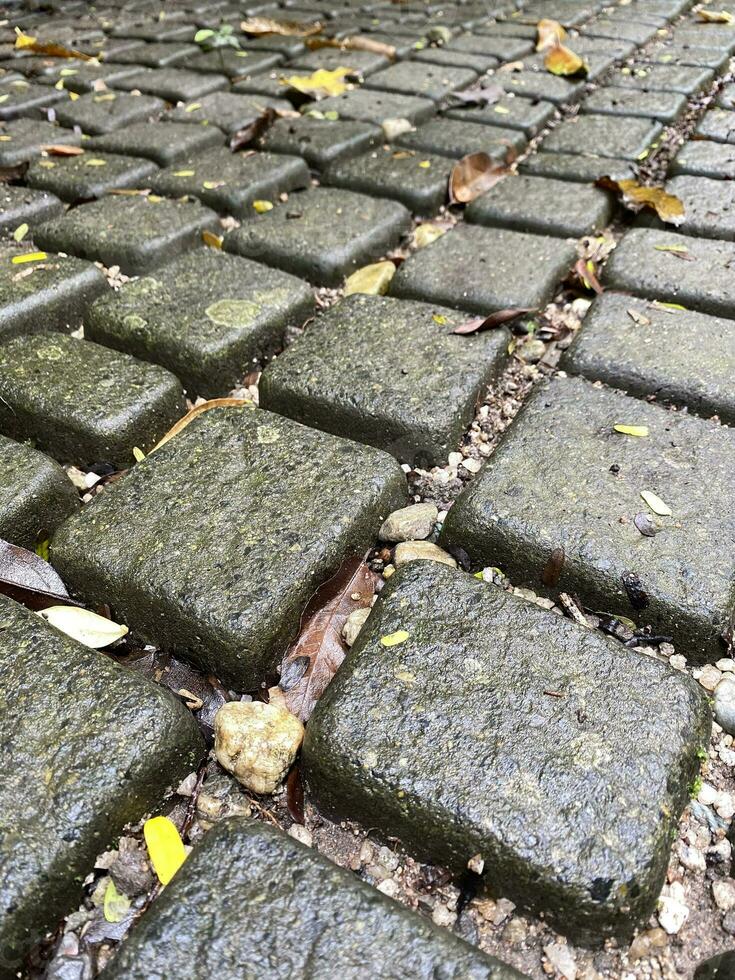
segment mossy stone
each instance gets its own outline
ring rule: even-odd
[[[735,179],[735,146],[710,140],[691,140],[683,145],[669,166],[669,173],[674,176],[685,174],[727,180]]]
[[[49,333],[15,337],[0,346],[0,430],[11,437],[32,439],[40,447],[62,461],[85,465],[104,462],[124,468],[132,464],[134,446],[147,452],[185,412],[183,392],[176,378],[159,366],[142,362],[122,353],[113,352],[96,344],[57,333]]]
[[[34,549],[38,542],[49,537],[64,520],[79,508],[79,500],[76,490],[62,468],[47,456],[28,446],[0,436],[0,538],[24,548]]]
[[[64,94],[59,92],[52,88],[34,84],[25,80],[17,80],[0,84],[0,120],[8,121],[24,115],[33,115],[34,111],[50,106],[68,97]]]
[[[40,156],[43,146],[56,144],[78,146],[81,142],[81,135],[47,122],[22,118],[6,123],[0,123],[0,167],[14,167]]]
[[[397,145],[426,152],[434,153],[454,159],[473,153],[485,152],[496,161],[504,161],[524,150],[527,144],[526,136],[518,129],[492,127],[467,120],[448,119],[443,116],[417,127],[415,131],[399,136],[395,141]]]
[[[309,721],[303,751],[306,782],[317,803],[333,816],[356,818],[385,837],[397,838],[416,856],[461,874],[477,854],[483,862],[487,889],[546,919],[579,942],[599,944],[610,935],[625,937],[653,911],[664,880],[672,838],[700,764],[697,753],[708,743],[712,719],[704,693],[694,681],[667,666],[461,572],[430,562],[416,560],[398,571],[384,588],[356,642]],[[394,646],[382,641],[400,632],[407,638]]]
[[[34,230],[42,223],[64,212],[64,205],[55,195],[43,191],[20,186],[3,184],[0,190],[0,237],[8,236],[22,224],[27,224]]]
[[[580,115],[564,121],[545,138],[542,144],[544,152],[577,153],[582,147],[597,156],[634,161],[640,159],[662,132],[661,124],[652,120],[604,115]]]
[[[147,276],[130,282],[94,303],[85,316],[85,336],[91,340],[165,366],[180,378],[191,395],[212,397],[228,393],[261,359],[281,348],[285,327],[300,324],[313,312],[314,297],[311,289],[298,279],[240,257],[212,249],[198,249],[164,266],[156,276]]]
[[[157,96],[173,103],[191,101],[228,87],[228,78],[220,74],[213,74],[191,71],[181,68],[152,68],[135,71],[108,82],[111,87],[128,91],[136,89],[146,94]]]
[[[576,594],[588,608],[626,617],[657,635],[671,637],[681,654],[693,661],[718,660],[724,649],[722,637],[731,611],[735,584],[735,556],[720,544],[735,534],[735,503],[729,490],[735,466],[735,431],[600,387],[580,378],[557,378],[534,393],[477,479],[459,496],[444,525],[443,545],[464,547],[474,564],[501,566],[515,584],[527,584],[541,592]],[[655,518],[640,494],[646,491],[656,494],[673,514]],[[633,520],[639,512],[652,518],[659,532],[645,537]],[[564,556],[552,587],[545,584],[550,558],[561,549]],[[649,435],[640,439],[614,431],[615,424],[647,426]]]
[[[437,109],[432,99],[380,91],[369,91],[364,88],[357,88],[341,95],[328,98],[320,101],[318,110],[324,113],[336,112],[340,118],[363,121],[381,126],[386,120],[397,119],[405,119],[416,125],[429,119]]]
[[[159,170],[151,160],[113,154],[98,153],[91,151],[79,155],[38,160],[31,163],[26,175],[28,186],[55,194],[65,202],[76,203],[99,198],[113,190],[133,187],[150,186],[150,177]]]
[[[260,96],[239,95],[229,92],[216,92],[172,109],[165,115],[167,120],[179,123],[212,125],[231,135],[252,125],[262,116],[265,108],[270,107],[276,110],[289,110],[293,107],[283,98],[276,99]]]
[[[312,169],[321,170],[336,162],[357,156],[377,146],[384,139],[382,129],[372,124],[358,121],[321,119],[306,115],[299,118],[278,118],[267,130],[260,141],[261,148],[267,151],[301,156]]]
[[[109,91],[88,93],[77,100],[56,108],[56,118],[62,126],[73,127],[78,126],[86,135],[101,135],[142,122],[151,121],[159,115],[165,107],[163,100],[150,96],[140,95],[136,96]]]
[[[455,90],[467,87],[478,77],[478,72],[472,69],[449,66],[438,66],[413,62],[394,64],[370,76],[365,84],[365,90],[374,89],[415,97],[426,97],[436,102],[443,99]]]
[[[672,123],[687,109],[687,100],[685,95],[676,92],[656,91],[640,91],[614,86],[606,86],[598,89],[590,94],[581,105],[581,112],[605,115],[642,117],[657,120],[663,123]]]
[[[489,105],[475,107],[470,104],[461,107],[451,108],[444,112],[443,117],[497,127],[522,130],[529,138],[537,133],[553,116],[556,109],[552,102],[525,99],[520,97],[506,96]]]
[[[30,947],[80,901],[84,877],[92,872],[96,856],[110,846],[128,822],[135,822],[159,802],[168,786],[175,785],[198,765],[206,749],[191,713],[169,692],[52,628],[34,613],[0,595],[0,666],[4,679],[0,705],[0,739],[3,745],[5,772],[0,788],[0,947],[4,955],[0,972],[5,977],[16,976]]]
[[[65,252],[101,262],[108,267],[117,264],[128,275],[143,274],[201,243],[201,235],[204,230],[216,231],[219,227],[216,215],[195,201],[184,202],[138,196],[125,197],[107,197],[75,208],[58,218],[39,225],[33,238],[39,247],[52,251]]]
[[[156,123],[144,122],[127,126],[123,130],[109,133],[95,137],[85,142],[85,148],[92,153],[99,151],[146,158],[152,160],[162,167],[169,166],[194,154],[203,152],[211,148],[222,146],[224,139],[223,133],[215,127],[202,125],[196,126],[172,122]]]
[[[80,515],[67,521],[52,541],[52,561],[70,588],[89,598],[106,596],[117,615],[151,641],[185,654],[240,690],[255,690],[297,633],[302,612],[317,587],[335,573],[348,556],[365,553],[386,515],[406,502],[406,480],[396,461],[383,452],[313,430],[265,411],[246,407],[212,409],[191,422],[185,429],[94,500]]]

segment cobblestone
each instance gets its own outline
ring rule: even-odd
[[[23,224],[35,226],[63,212],[63,206],[61,201],[53,195],[44,191],[16,186],[4,185],[0,191],[0,236],[6,236],[14,231]]]
[[[53,159],[45,158],[32,163],[26,175],[26,180],[31,187],[54,194],[64,202],[75,203],[99,198],[113,190],[150,185],[150,177],[159,170],[152,161],[133,157],[114,154],[98,153],[91,151],[78,155]]]
[[[172,122],[167,122],[162,124],[140,123],[127,126],[122,130],[95,137],[86,142],[85,146],[91,151],[100,151],[147,158],[164,167],[185,159],[195,153],[221,146],[224,141],[223,133],[214,126],[194,126]]]
[[[126,95],[109,91],[100,93],[89,93],[72,102],[55,107],[56,118],[61,125],[71,128],[78,126],[83,133],[90,135],[102,135],[137,123],[150,121],[159,116],[165,105],[162,100],[154,97],[139,95]]]

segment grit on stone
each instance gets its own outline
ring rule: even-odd
[[[446,460],[449,452],[457,449],[462,434],[471,419],[476,398],[501,370],[509,337],[504,330],[486,332],[465,338],[451,333],[467,316],[445,308],[384,297],[353,294],[320,316],[282,355],[269,365],[260,379],[259,389],[262,407],[291,417],[303,423],[382,448],[411,465],[429,466]]]
[[[632,69],[622,70],[611,79],[611,83],[618,86],[644,91],[660,91],[679,92],[689,97],[708,87],[714,78],[714,71],[705,68],[671,65],[652,65],[638,64]]]
[[[154,123],[144,122],[127,126],[121,130],[94,137],[84,144],[87,149],[94,152],[99,151],[147,158],[164,167],[174,164],[196,153],[200,153],[222,145],[224,141],[224,134],[214,126],[195,126],[174,122]]]
[[[159,802],[163,788],[174,785],[195,768],[206,750],[191,713],[169,692],[60,633],[34,613],[0,595],[0,666],[4,679],[0,705],[0,740],[3,746],[4,774],[0,787],[0,943],[3,953],[0,976],[15,976],[28,949],[78,901],[84,877],[91,871],[96,857],[129,822],[136,821]]]
[[[281,271],[268,268],[244,258],[212,249],[198,249],[163,267],[157,276],[147,276],[130,282],[94,303],[85,314],[85,336],[91,340],[162,365],[177,375],[191,394],[219,397],[235,387],[260,360],[282,348],[284,331],[289,326],[300,326],[314,310],[314,296],[307,284]]]
[[[672,123],[683,113],[687,106],[686,96],[680,93],[659,91],[643,92],[622,87],[606,86],[595,91],[581,104],[581,112],[586,113],[639,117],[658,120],[663,123]]]
[[[653,120],[605,115],[580,115],[564,121],[547,136],[542,145],[545,152],[577,153],[580,148],[588,149],[599,156],[623,160],[637,161],[645,153],[662,132],[661,124]]]
[[[268,151],[302,156],[309,166],[320,171],[334,162],[359,155],[377,146],[383,139],[382,130],[373,124],[358,121],[319,119],[307,115],[300,118],[289,118],[277,119],[268,129],[260,141],[261,149]]]
[[[425,97],[435,101],[443,99],[453,91],[469,86],[478,76],[478,72],[472,69],[447,66],[438,66],[411,62],[403,64],[399,63],[370,75],[365,84],[366,90],[380,90],[415,97]]]
[[[56,118],[61,125],[71,128],[78,126],[86,135],[102,135],[135,124],[152,120],[158,117],[165,107],[163,100],[153,97],[140,95],[136,96],[107,91],[87,93],[76,100],[55,108]]]
[[[720,544],[735,535],[735,506],[730,489],[735,468],[735,431],[606,389],[579,378],[557,378],[535,391],[476,480],[462,493],[450,511],[443,530],[442,545],[463,547],[475,565],[499,565],[514,582],[528,584],[546,593],[577,595],[588,608],[626,617],[657,634],[669,637],[690,661],[717,660],[724,654],[724,634],[735,594],[735,556]],[[649,435],[640,438],[616,432],[614,425],[646,426]],[[653,521],[652,536],[639,531],[636,516]],[[672,511],[657,517],[641,494],[652,494],[655,507]]]
[[[724,179],[731,180],[735,179],[735,146],[708,140],[693,140],[684,144],[669,166],[669,171],[671,175],[689,174],[717,179]]]
[[[337,976],[345,980],[357,980],[369,976],[390,980],[435,980],[522,980],[521,974],[401,906],[279,830],[245,818],[231,818],[210,831],[101,976],[106,980],[148,980],[153,976],[187,976],[201,980],[212,975],[224,980],[241,980],[245,976],[267,976],[269,980],[287,980],[306,976],[319,980]]]
[[[548,177],[578,183],[591,183],[604,176],[620,179],[636,177],[633,165],[629,161],[608,158],[590,153],[575,153],[537,152],[521,162],[519,169],[522,174]]]
[[[320,805],[335,816],[354,815],[384,836],[396,837],[417,856],[462,872],[471,860],[482,863],[485,887],[546,918],[577,939],[599,943],[605,935],[627,936],[653,910],[666,872],[672,832],[698,769],[697,753],[710,737],[711,717],[704,692],[692,681],[667,666],[463,573],[432,562],[412,562],[393,575],[309,723],[303,751],[307,782]],[[384,640],[405,635],[401,643]]]
[[[133,71],[108,82],[111,87],[127,91],[138,90],[146,94],[160,97],[171,103],[189,102],[228,87],[228,80],[225,75],[204,73],[178,68],[153,69],[147,68]]]
[[[81,142],[81,134],[41,121],[21,118],[8,123],[0,123],[0,167],[14,167],[40,156],[45,145],[65,145],[78,146]]]
[[[463,107],[446,110],[443,115],[448,118],[504,128],[521,129],[529,138],[535,135],[554,115],[555,107],[552,103],[508,96],[497,100],[493,104],[474,107],[470,104]]]
[[[459,225],[433,243],[410,256],[401,266],[392,281],[390,289],[392,295],[436,303],[486,315],[493,311],[508,308],[541,308],[551,299],[556,288],[574,263],[576,256],[575,245],[544,236],[531,235],[500,229],[488,229],[473,225]]]
[[[41,333],[15,337],[0,346],[0,430],[13,438],[28,439],[60,460],[77,464],[111,463],[122,469],[132,464],[134,446],[147,452],[185,412],[183,391],[177,379],[159,366],[142,362],[125,354],[113,352],[96,344],[57,333]]]
[[[62,213],[64,209],[62,202],[55,196],[44,191],[17,186],[4,185],[0,191],[0,236],[6,237],[24,223],[34,228],[38,225]]]
[[[191,422],[182,432],[95,499],[81,514],[67,522],[52,540],[52,560],[66,583],[93,602],[108,601],[123,620],[151,641],[185,654],[240,690],[255,690],[298,630],[301,613],[317,587],[335,573],[348,556],[366,552],[386,516],[406,501],[406,483],[398,464],[385,453],[298,425],[271,413],[246,407],[210,410]]]
[[[52,159],[42,159],[32,162],[26,174],[26,180],[31,187],[52,193],[65,202],[74,203],[96,199],[116,189],[139,187],[150,184],[150,178],[159,168],[150,160],[112,154],[87,152],[77,155]]]
[[[454,159],[472,153],[485,152],[493,159],[502,162],[524,151],[527,144],[526,136],[518,129],[493,127],[467,120],[448,119],[443,116],[423,124],[414,131],[396,138],[396,145],[436,154]]]

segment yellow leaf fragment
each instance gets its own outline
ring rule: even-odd
[[[433,321],[440,325],[446,325],[448,321],[444,315],[440,314],[433,314],[432,317]]]
[[[619,423],[614,425],[614,430],[619,433],[634,437],[643,438],[647,437],[649,434],[649,430],[647,426],[637,425],[631,425]]]
[[[394,263],[388,260],[368,265],[356,271],[346,279],[344,295],[348,296],[357,293],[373,295],[382,295],[386,293],[396,270]]]
[[[195,102],[191,103],[185,107],[185,112],[190,113],[196,111],[202,107],[201,103]]]
[[[404,643],[409,637],[409,633],[404,630],[397,630],[399,631],[381,637],[380,642],[383,647],[392,647]]]
[[[419,167],[423,169],[429,169],[431,166],[431,162],[428,160],[424,160],[419,162]]]
[[[683,305],[654,300],[651,305],[665,312],[672,313],[676,313],[686,311],[687,308]]]
[[[223,242],[223,237],[215,234],[205,229],[202,233],[202,239],[205,245],[212,248],[221,249]]]
[[[672,516],[672,512],[668,505],[652,491],[644,490],[640,492],[640,496],[656,516]]]
[[[537,39],[536,50],[539,51],[558,45],[567,37],[567,33],[559,22],[551,19],[541,19],[537,25]]]
[[[673,253],[679,255],[685,255],[689,254],[689,250],[686,246],[679,244],[664,244],[660,245],[654,245],[654,250]]]
[[[331,71],[323,69],[318,69],[310,75],[306,76],[293,75],[281,79],[282,84],[290,86],[303,94],[318,98],[342,95],[350,87],[344,82],[345,77],[351,74],[351,69],[347,67],[339,67]]]
[[[150,860],[154,870],[160,882],[164,885],[168,884],[185,861],[187,856],[186,851],[178,830],[171,820],[164,816],[157,816],[146,821],[143,828],[144,836]]]
[[[606,189],[619,192],[622,196],[623,203],[628,206],[635,205],[632,210],[638,210],[642,207],[646,207],[655,211],[662,221],[678,225],[684,217],[685,210],[682,201],[675,195],[669,193],[662,187],[641,186],[634,178],[617,180],[606,176],[596,181],[597,185]]]
[[[447,230],[428,222],[418,226],[415,230],[414,235],[414,243],[418,249],[428,246],[442,236]]]
[[[267,200],[256,200],[251,203],[255,211],[260,214],[266,213],[272,210],[274,206],[272,202]]]
[[[19,243],[25,238],[29,231],[29,227],[27,223],[23,223],[14,230],[12,238]]]
[[[707,23],[735,24],[735,18],[731,13],[724,11],[710,11],[703,9],[699,9],[696,14],[701,21]]]
[[[132,451],[135,459],[138,463],[144,461],[146,457],[144,452],[138,447],[134,446]]]
[[[11,260],[12,264],[16,265],[45,260],[48,257],[46,252],[34,252],[32,253],[27,253],[15,256]]]
[[[195,170],[181,170],[173,172],[173,176],[178,177],[190,177],[195,175]]]
[[[107,166],[107,161],[103,159],[97,158],[89,158],[84,160],[84,166],[97,167]]]
[[[128,627],[118,624],[89,610],[73,606],[55,605],[42,610],[38,614],[57,629],[83,644],[94,649],[101,649],[120,639],[128,633]]]
[[[45,561],[49,561],[49,539],[45,539],[37,544],[35,549],[35,553]]]
[[[122,921],[129,910],[131,905],[130,901],[125,895],[118,892],[111,878],[110,877],[104,894],[103,907],[103,912],[106,921],[112,923],[118,923]]]
[[[588,73],[588,67],[581,57],[558,41],[548,51],[544,60],[545,67],[552,74],[563,77],[585,77]]]

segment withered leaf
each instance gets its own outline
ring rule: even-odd
[[[351,35],[340,39],[323,37],[311,37],[306,40],[307,47],[312,50],[317,50],[324,47],[337,48],[344,50],[361,50],[381,55],[392,61],[396,59],[397,53],[395,47],[386,43],[378,41],[363,35]]]
[[[37,611],[62,603],[68,605],[79,605],[70,598],[62,580],[50,564],[35,553],[0,539],[0,593]]]
[[[458,326],[451,332],[455,334],[466,335],[472,334],[495,328],[510,322],[522,315],[532,312],[533,308],[508,308],[502,310],[496,311],[485,317],[478,317],[467,320]]]
[[[629,308],[627,311],[628,316],[637,324],[643,326],[651,325],[651,320],[643,314],[633,308]]]
[[[650,601],[649,596],[643,587],[642,583],[638,575],[631,571],[624,571],[621,577],[623,585],[626,591],[629,600],[634,609],[641,610],[647,607]]]
[[[41,150],[53,156],[67,157],[81,155],[85,152],[83,148],[76,146],[61,144],[48,144],[41,146]]]
[[[566,31],[558,21],[544,18],[537,23],[537,39],[536,50],[540,51],[550,47],[554,47],[562,43],[567,36]]]
[[[455,91],[451,93],[452,97],[461,102],[469,104],[486,105],[493,104],[505,96],[506,93],[502,87],[498,85],[488,85],[483,87],[473,88],[462,91]]]
[[[21,50],[28,50],[38,54],[53,58],[76,59],[84,61],[95,61],[94,57],[77,50],[68,48],[57,43],[40,41],[35,37],[18,31],[15,43],[15,48]]]
[[[276,34],[285,36],[304,37],[312,36],[322,32],[322,24],[318,22],[307,24],[289,21],[281,21],[259,16],[254,16],[241,21],[240,28],[243,33],[253,35]]]
[[[611,190],[621,195],[622,204],[635,212],[647,207],[655,212],[662,221],[677,225],[683,220],[685,212],[684,205],[677,196],[669,193],[662,187],[651,187],[642,185],[632,178],[616,180],[606,174],[595,181],[596,185],[604,189]]]
[[[581,257],[575,264],[574,271],[580,281],[584,287],[593,291],[598,294],[603,294],[603,288],[597,277],[597,269],[595,263],[590,259],[586,260]]]
[[[469,203],[491,188],[503,178],[508,172],[509,161],[502,163],[494,161],[486,152],[477,152],[466,155],[455,164],[451,172],[449,182],[449,196],[452,203]]]
[[[588,67],[581,57],[561,43],[556,43],[548,52],[544,60],[545,66],[549,72],[557,76],[566,77],[586,77],[588,73]]]
[[[250,124],[234,133],[231,137],[229,143],[230,150],[234,152],[261,137],[271,124],[275,118],[275,112],[273,108],[264,106],[259,116]]]
[[[560,546],[553,549],[543,569],[541,578],[544,585],[550,588],[555,587],[558,583],[562,573],[565,559],[565,552],[564,547]]]
[[[254,408],[254,402],[248,399],[229,397],[223,397],[209,400],[193,408],[180,419],[174,425],[149,452],[149,456],[168,442],[172,438],[177,435],[197,417],[207,411],[218,408]]]

